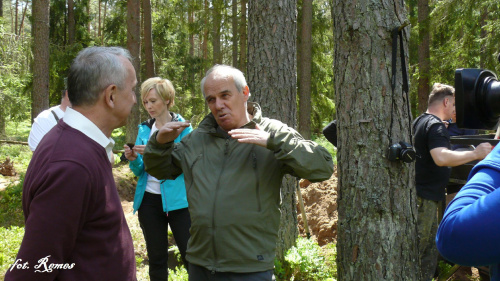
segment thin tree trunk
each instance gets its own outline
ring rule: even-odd
[[[15,33],[17,36],[18,24],[18,8],[19,4],[18,1],[20,0],[16,0],[15,3],[15,25],[14,27]]]
[[[221,10],[223,6],[223,0],[213,0],[213,18],[212,35],[213,57],[213,64],[221,64],[222,62],[221,43],[220,45],[221,33],[221,27],[222,17]]]
[[[104,44],[104,29],[105,23],[107,12],[107,8],[108,0],[105,0],[104,11],[104,13],[102,21],[103,29],[101,33],[101,44]]]
[[[339,218],[338,222],[337,251],[338,280],[419,280],[419,263],[417,243],[416,218],[417,213],[414,171],[414,165],[401,162],[389,162],[385,157],[388,146],[395,142],[403,140],[409,142],[411,116],[407,109],[407,98],[402,93],[402,80],[401,63],[398,58],[395,95],[391,91],[391,63],[392,48],[391,31],[402,24],[406,19],[405,4],[403,0],[383,0],[375,4],[368,0],[350,1],[334,0],[333,7],[335,53],[334,66],[335,103],[337,107],[338,141],[337,157],[339,181],[338,206]],[[409,27],[404,32],[404,49],[407,55],[408,49]],[[394,121],[391,128],[391,117]]]
[[[431,68],[430,67],[430,28],[429,5],[429,0],[418,0],[418,9],[419,43],[418,52],[419,68],[418,91],[418,108],[420,113],[426,112],[427,107],[428,98],[430,91],[430,81],[429,76]]]
[[[241,6],[240,29],[239,34],[240,38],[239,43],[240,51],[239,60],[239,64],[238,66],[240,70],[246,74],[247,72],[247,23],[246,18],[247,8],[246,10],[247,1],[245,0],[240,0],[241,2]]]
[[[481,28],[480,37],[481,39],[485,39],[487,36],[487,31],[485,27],[487,19],[488,19],[488,11],[486,6],[485,5],[482,9],[479,24]],[[487,59],[487,51],[486,44],[481,44],[480,57],[480,68],[485,69],[488,60]]]
[[[138,84],[139,86],[141,84],[140,73],[140,25],[140,0],[127,0],[127,48],[134,59],[133,63],[136,73]],[[126,128],[126,142],[134,142],[136,138],[138,131],[137,125],[140,123],[140,114],[138,106],[134,106],[128,118]],[[136,87],[136,99],[138,103],[141,101],[140,96],[140,87]]]
[[[88,0],[86,8],[87,15],[90,15],[90,12],[91,0]],[[89,35],[91,32],[91,21],[89,20],[87,24],[87,31]]]
[[[249,17],[248,40],[249,44],[248,61],[248,84],[254,100],[261,105],[264,116],[280,120],[291,127],[296,127],[296,63],[295,59],[296,53],[296,0],[282,2],[262,0],[251,0],[249,4]],[[287,250],[294,245],[298,235],[295,192],[296,179],[288,176],[284,178],[281,190],[281,222],[276,252],[278,258],[282,260]]]
[[[155,69],[153,53],[152,27],[151,0],[142,0],[143,7],[144,23],[144,47],[145,57],[146,79],[153,77],[155,77]]]
[[[3,0],[1,0],[0,3],[0,17],[3,17]]]
[[[68,45],[72,46],[75,42],[76,24],[75,19],[74,4],[74,0],[68,0],[68,41],[69,39]]]
[[[102,22],[101,21],[101,0],[98,0],[98,31],[97,38],[101,38],[101,28],[102,30],[101,26]]]
[[[18,34],[21,35],[22,35],[23,31],[24,20],[26,15],[27,9],[29,2],[30,1],[27,1],[24,8],[23,13],[21,20],[21,21]]]
[[[33,40],[33,66],[32,115],[32,121],[41,112],[49,107],[49,30],[50,0],[38,0],[33,2],[33,24],[32,28]]]
[[[312,4],[312,0],[303,0],[301,28],[300,65],[301,72],[299,83],[299,131],[305,139],[311,139],[311,112],[312,108],[311,103],[311,76],[312,54],[312,17],[313,13]]]
[[[238,66],[238,0],[232,0],[232,33],[233,31],[232,40],[232,65],[237,68]]]

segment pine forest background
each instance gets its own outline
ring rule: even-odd
[[[82,48],[94,45],[129,47],[132,43],[140,46],[140,82],[154,75],[170,79],[177,90],[176,105],[173,109],[192,121],[196,125],[208,111],[201,94],[199,82],[208,68],[217,62],[232,65],[246,72],[247,54],[247,0],[232,1],[226,0],[133,0],[50,0],[49,31],[48,38],[33,37],[34,4],[48,1],[2,0],[0,23],[0,135],[5,136],[5,123],[32,119],[42,110],[59,103],[60,91],[64,88],[63,79],[67,74],[71,61]],[[411,88],[412,113],[414,117],[425,110],[427,96],[434,81],[453,85],[455,68],[485,68],[498,72],[500,68],[495,56],[499,50],[500,5],[498,1],[412,0],[406,2],[411,27],[404,30],[410,30],[409,61]],[[323,0],[312,0],[312,17],[301,17],[305,1],[299,0],[297,4],[297,84],[298,88],[297,103],[299,131],[310,139],[311,134],[319,134],[324,125],[335,118],[333,74],[334,62],[333,57],[334,44],[332,15],[333,1]],[[48,65],[48,97],[43,97],[44,87],[35,87],[33,71],[36,62],[32,58],[38,44],[35,40],[49,40]],[[127,37],[127,28],[131,22],[137,25],[140,38]],[[302,48],[301,40],[310,34],[310,52]],[[137,106],[140,116],[138,120],[146,119],[147,115],[141,106]],[[310,75],[300,73],[302,69],[308,69],[310,63]],[[126,19],[136,12],[138,19]],[[303,32],[302,26],[311,28]]]

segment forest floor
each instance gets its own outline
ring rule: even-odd
[[[308,186],[300,189],[305,209],[306,216],[311,238],[321,246],[331,243],[336,243],[338,214],[337,209],[337,194],[338,190],[337,179],[337,175],[336,170],[329,180],[317,183],[313,183]],[[137,255],[147,260],[147,256],[141,230],[136,215],[134,215],[132,206],[135,189],[137,181],[126,164],[117,164],[113,169],[115,180],[119,194],[122,200],[122,204],[134,241],[140,241],[134,245]],[[478,269],[472,268],[461,267],[449,280],[463,281],[478,280],[486,280],[479,278]],[[303,220],[299,204],[297,202],[298,226],[300,235],[306,237]],[[15,176],[13,177],[0,177],[0,189],[4,189],[7,184],[20,179]]]

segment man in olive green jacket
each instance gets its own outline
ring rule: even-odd
[[[262,117],[259,105],[247,101],[250,93],[242,72],[230,66],[216,65],[208,71],[201,83],[202,91],[211,111],[191,134],[185,136],[181,142],[174,144],[173,140],[190,123],[180,122],[170,122],[153,134],[144,152],[144,160],[147,173],[159,179],[172,179],[184,172],[184,174],[192,223],[186,258],[189,262],[189,280],[229,280],[233,278],[241,280],[272,280],[275,253],[280,217],[280,188],[283,176],[289,174],[315,182],[329,179],[333,172],[332,158],[327,150],[313,142],[304,139],[298,132],[279,121]]]

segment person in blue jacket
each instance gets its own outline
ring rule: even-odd
[[[467,266],[490,266],[490,281],[500,280],[500,242],[499,238],[500,228],[500,148],[498,144],[487,157],[481,161],[472,169],[467,183],[449,204],[437,232],[436,241],[437,247],[442,256],[452,262]]]
[[[139,125],[138,135],[134,145],[124,145],[125,157],[130,161],[129,166],[135,175],[139,177],[133,204],[134,213],[138,210],[138,219],[145,238],[149,262],[149,270],[150,280],[167,280],[168,276],[167,262],[168,258],[168,226],[170,225],[174,238],[181,254],[182,259],[187,268],[188,264],[185,259],[187,243],[190,236],[189,231],[191,224],[183,173],[174,180],[161,181],[146,173],[142,155],[145,147],[151,135],[168,122],[185,122],[184,118],[178,114],[169,111],[174,104],[175,90],[170,80],[156,77],[146,80],[141,86],[141,99],[144,107],[152,118]],[[178,142],[192,131],[192,127],[188,126],[174,141]]]

